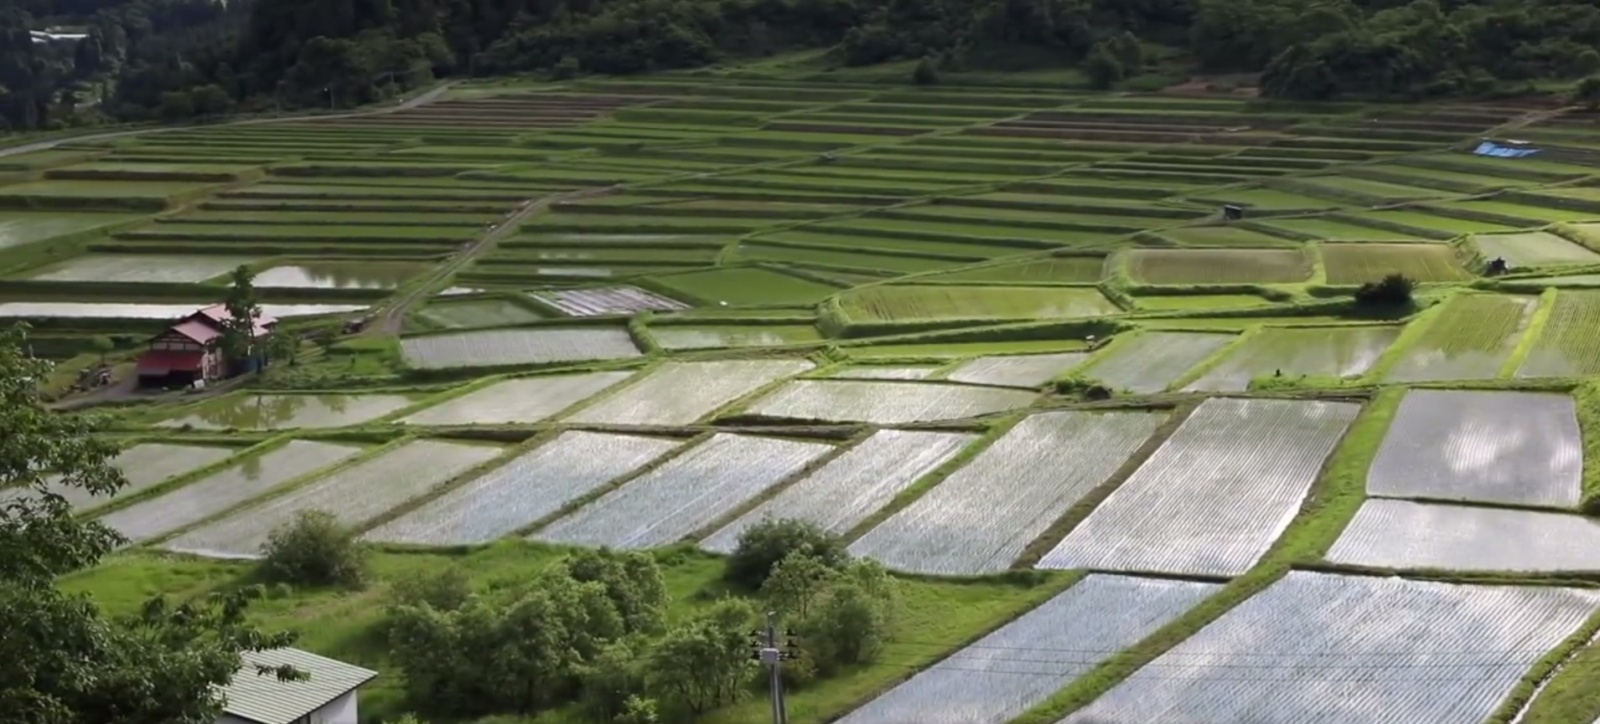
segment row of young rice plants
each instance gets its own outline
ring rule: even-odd
[[[537,532],[534,538],[550,542],[629,548],[646,548],[669,544],[682,539],[800,471],[815,460],[835,450],[831,445],[720,433]]]
[[[1600,337],[1592,333],[1600,323],[1600,291],[1561,290],[1555,294],[1554,303],[1543,326],[1516,374],[1518,378],[1590,375],[1600,373]]]
[[[482,544],[512,533],[560,511],[565,506],[660,459],[679,446],[680,441],[663,438],[570,431],[553,438],[412,511],[367,532],[362,538],[369,541],[437,545]]]
[[[970,418],[1025,407],[1037,397],[1037,392],[934,382],[902,381],[795,380],[749,406],[745,412],[758,416],[796,420],[893,424]]]
[[[1313,273],[1311,261],[1303,251],[1268,249],[1134,249],[1126,253],[1127,272],[1134,281],[1147,284],[1165,285],[1288,283],[1305,282]]]
[[[252,557],[259,554],[272,531],[305,511],[318,510],[330,512],[341,525],[359,529],[366,523],[476,466],[487,462],[501,452],[499,446],[418,440],[406,443],[285,494],[247,508],[218,521],[187,532],[163,544],[168,550],[218,557]]]
[[[673,293],[679,298],[701,302],[708,306],[744,306],[811,305],[839,292],[840,288],[806,277],[765,266],[739,266],[650,276],[653,284]]]
[[[1396,365],[1386,374],[1386,380],[1393,382],[1416,382],[1459,379],[1488,379],[1496,377],[1511,355],[1537,304],[1537,298],[1502,295],[1464,293],[1453,296],[1435,313],[1420,336],[1405,349]]]
[[[693,423],[723,406],[780,380],[811,370],[814,365],[804,360],[723,360],[698,362],[668,362],[647,376],[573,415],[567,421],[572,423],[634,425],[684,425]]]
[[[1600,609],[1600,595],[1593,591],[1548,587],[1474,586],[1394,578],[1330,575],[1295,570],[1146,665],[1102,697],[1061,721],[1066,724],[1114,721],[1245,721],[1270,711],[1270,721],[1292,722],[1325,720],[1361,724],[1406,724],[1424,721],[1484,721],[1532,665]]]
[[[1269,375],[1351,377],[1366,373],[1400,334],[1399,328],[1383,326],[1341,327],[1264,328],[1246,337],[1213,367],[1196,380],[1184,387],[1185,391],[1242,391],[1247,389],[1255,378]]]
[[[923,320],[1015,320],[1079,318],[1117,313],[1121,311],[1095,288],[1064,288],[981,286],[892,285],[871,287],[847,291],[838,296],[839,306],[849,320],[863,322],[903,322]]]
[[[853,554],[876,559],[897,570],[944,575],[973,575],[1007,570],[1030,543],[1084,496],[1107,480],[1162,424],[1164,415],[1140,412],[1095,413],[1072,411],[1035,414],[1023,420],[963,467],[862,536],[849,547]]]
[[[96,495],[77,485],[69,485],[56,478],[47,480],[47,491],[62,497],[77,512],[94,509],[118,498],[126,499],[176,478],[223,461],[237,453],[239,449],[216,446],[161,443],[141,443],[120,451],[110,462],[126,478],[126,484],[111,497]],[[0,492],[0,504],[16,497],[33,495],[32,491],[14,488]]]
[[[1088,353],[1078,352],[979,357],[962,364],[945,376],[948,380],[971,384],[1032,388],[1042,385],[1088,359]]]
[[[1384,569],[1528,574],[1578,572],[1600,570],[1600,522],[1577,514],[1374,498],[1366,502],[1326,555],[1329,563]]]
[[[1252,567],[1294,517],[1327,458],[1361,408],[1355,404],[1306,401],[1213,398],[1206,400],[1144,464],[1038,563],[1040,568],[1068,568],[1222,576],[1239,575]]]
[[[599,394],[630,378],[633,372],[611,371],[573,374],[550,375],[499,381],[418,411],[399,420],[403,424],[427,426],[520,424],[541,422],[584,400]]]
[[[282,446],[166,493],[115,511],[98,520],[135,543],[157,538],[248,501],[296,478],[333,465],[360,453],[362,449],[354,446],[299,440],[293,440]]]
[[[834,534],[846,534],[922,477],[947,462],[977,438],[971,434],[887,429],[878,431],[803,479],[786,488],[703,540],[700,547],[720,553],[732,553],[744,531],[768,518],[797,519],[811,522]]]
[[[1179,332],[1144,331],[1125,334],[1112,342],[1110,347],[1082,372],[1083,376],[1116,390],[1122,390],[1136,394],[1147,394],[1163,391],[1185,373],[1216,353],[1234,339],[1233,335]]]
[[[1551,232],[1542,231],[1481,234],[1473,235],[1472,242],[1483,256],[1490,259],[1501,258],[1514,268],[1555,266],[1600,263],[1600,254]]]
[[[1095,574],[1089,576],[1024,615],[941,660],[839,720],[840,724],[878,724],[884,722],[917,722],[923,724],[1004,724],[1072,681],[1159,628],[1221,588],[1217,584]]]
[[[918,281],[941,284],[984,284],[1007,285],[1072,284],[1095,284],[1104,276],[1106,256],[1053,256],[996,264],[990,264],[919,277]]]
[[[1454,248],[1441,244],[1324,244],[1318,249],[1322,258],[1328,284],[1354,285],[1380,280],[1389,274],[1400,274],[1419,282],[1443,282],[1464,281],[1474,277],[1456,260]]]

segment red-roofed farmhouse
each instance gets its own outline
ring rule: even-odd
[[[252,369],[259,365],[259,357],[254,355],[240,364],[229,365],[221,348],[223,325],[231,317],[225,306],[220,304],[203,308],[169,326],[165,331],[151,339],[148,351],[138,359],[136,371],[142,386],[179,386],[229,377]],[[270,334],[277,324],[276,319],[263,314],[254,319],[253,338],[258,340]]]

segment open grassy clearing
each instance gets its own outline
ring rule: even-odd
[[[1128,252],[1127,263],[1128,272],[1135,281],[1150,284],[1172,284],[1183,285],[1206,284],[1292,283],[1306,281],[1312,274],[1311,262],[1303,251],[1259,249],[1202,249],[1184,250],[1162,249],[1136,249]]]
[[[1239,575],[1253,566],[1295,516],[1328,457],[1361,408],[1356,404],[1309,401],[1213,399],[1205,401],[1144,464],[1038,563],[1041,568],[1077,568],[1217,576]]]
[[[1438,282],[1461,281],[1472,278],[1471,274],[1458,263],[1454,249],[1446,245],[1426,244],[1320,244],[1319,248],[1328,284],[1360,284],[1380,280],[1388,275],[1397,273],[1420,282]]]
[[[1420,336],[1407,347],[1394,367],[1387,373],[1386,380],[1396,382],[1415,382],[1460,379],[1489,379],[1498,376],[1500,369],[1510,357],[1537,304],[1537,298],[1504,295],[1460,294],[1448,300],[1431,321],[1419,323],[1428,325]]]
[[[876,559],[897,570],[946,575],[970,575],[1005,571],[1024,551],[1025,547],[1094,488],[1104,483],[1161,426],[1164,415],[1141,412],[1097,413],[1070,411],[1034,414],[1021,422],[962,468],[866,533],[849,547],[853,554]]]

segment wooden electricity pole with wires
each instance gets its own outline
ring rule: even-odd
[[[787,724],[787,719],[781,668],[782,661],[793,657],[793,652],[789,650],[787,640],[780,645],[777,623],[778,617],[776,612],[767,612],[765,630],[752,632],[752,658],[768,667],[769,679],[769,690],[774,724]],[[785,640],[790,637],[785,633]]]

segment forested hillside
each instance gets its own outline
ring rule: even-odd
[[[1262,93],[1276,97],[1319,98],[1353,94],[1415,97],[1488,92],[1508,82],[1575,78],[1600,70],[1600,8],[1577,0],[1411,2],[1310,0],[231,0],[23,0],[0,14],[0,113],[9,128],[28,129],[103,119],[123,120],[210,115],[241,109],[360,104],[443,75],[542,71],[559,76],[694,67],[727,58],[754,57],[797,48],[832,48],[832,61],[843,66],[927,58],[926,70],[959,69],[1017,53],[1061,64],[1082,63],[1091,84],[1110,86],[1139,73],[1150,56],[1140,48],[1162,48],[1198,73],[1261,72]],[[27,31],[54,27],[81,28],[83,40],[38,42]]]

